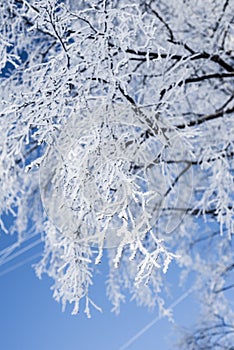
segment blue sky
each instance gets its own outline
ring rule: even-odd
[[[92,295],[96,302],[103,307],[103,314],[93,310],[91,319],[87,319],[81,308],[81,313],[73,317],[69,306],[65,312],[61,312],[61,306],[53,300],[51,289],[52,281],[46,276],[41,280],[37,279],[31,261],[15,269],[13,268],[43,249],[41,244],[20,255],[7,264],[0,266],[0,349],[13,350],[91,350],[95,349],[106,350],[118,350],[147,325],[158,316],[157,310],[150,312],[145,308],[136,306],[134,302],[127,302],[122,305],[121,313],[117,316],[110,312],[111,306],[105,295],[105,278],[106,270],[105,265],[96,277]],[[178,330],[175,325],[170,324],[165,318],[158,321],[125,349],[134,350],[155,350],[159,349],[168,350],[174,348],[172,341],[176,337]],[[197,308],[191,295],[176,306],[174,312],[175,320],[184,325],[188,326],[194,319]],[[173,264],[169,270],[168,277],[172,286],[172,296],[167,299],[169,305],[187,290],[178,288],[177,273],[177,267]],[[12,244],[13,238],[2,235],[0,241],[1,250],[6,246]],[[36,240],[36,236],[32,241],[27,243],[27,245]]]

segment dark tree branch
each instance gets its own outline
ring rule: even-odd
[[[216,211],[216,209],[209,209],[205,210],[201,209],[185,208],[178,208],[168,207],[168,208],[161,209],[166,212],[169,211],[175,211],[184,212],[189,215],[198,216],[205,214],[206,215],[216,216],[219,214]],[[229,206],[228,209],[231,210],[234,208],[231,206]],[[179,173],[178,177],[182,176]],[[168,190],[167,192],[169,192]]]
[[[151,5],[152,1],[151,0],[150,4],[145,4],[146,8],[150,9],[151,12],[158,18],[161,23],[163,23],[163,24],[167,30],[169,34],[169,36],[171,41],[174,41],[174,35],[172,30],[169,25],[163,18],[156,10],[152,9]]]
[[[121,93],[132,106],[134,111],[141,119],[140,120],[144,123],[142,124],[146,124],[150,130],[147,132],[152,133],[153,136],[154,135],[159,133],[159,128],[157,124],[155,123],[141,111],[136,104],[136,103],[132,97],[122,88],[120,84],[119,83],[118,87]],[[166,140],[167,142],[168,140],[168,139],[163,130],[160,129]]]
[[[137,56],[139,57],[134,57],[130,59],[133,60],[142,60],[147,61],[147,56],[150,58],[148,59],[168,58],[170,57],[170,59],[175,60],[181,61],[181,60],[185,61],[192,60],[190,61],[198,60],[202,59],[209,60],[218,64],[227,71],[230,72],[234,72],[234,67],[233,67],[221,58],[219,55],[215,54],[216,55],[209,54],[205,52],[201,53],[193,53],[192,55],[188,56],[179,55],[177,54],[169,56],[168,54],[161,54],[159,55],[158,53],[141,51],[136,51],[131,49],[127,49],[126,52],[130,54],[132,54]]]
[[[67,67],[69,70],[70,64],[70,58],[67,51],[66,47],[62,39],[57,30],[55,23],[54,24],[53,19],[51,13],[47,10],[48,15],[50,20],[50,23],[52,27],[56,37],[60,43],[63,49],[63,50],[65,53],[67,61]]]
[[[188,51],[192,54],[196,53],[186,44],[181,42],[180,42],[175,39],[173,31],[169,25],[160,14],[156,10],[152,9],[151,5],[152,1],[151,0],[150,4],[145,4],[146,8],[149,8],[154,15],[158,18],[161,23],[163,23],[163,24],[167,30],[169,34],[169,38],[168,41],[176,45],[178,45],[182,46]]]
[[[234,72],[230,73],[217,73],[209,74],[201,76],[188,78],[180,81],[178,83],[174,83],[170,85],[167,89],[163,89],[160,93],[160,99],[162,99],[166,92],[170,91],[173,87],[178,86],[182,86],[191,83],[201,82],[206,80],[217,79],[233,78],[234,76]]]
[[[213,292],[218,294],[219,293],[224,292],[230,289],[234,288],[234,284],[230,284],[232,285],[226,286],[217,290],[214,290]]]
[[[215,112],[213,114],[207,115],[197,119],[198,120],[193,120],[189,122],[186,124],[181,124],[176,126],[177,129],[183,129],[187,127],[191,127],[199,125],[204,123],[205,122],[216,119],[222,117],[226,114],[232,114],[234,111],[234,107],[227,109],[226,110],[222,109]]]

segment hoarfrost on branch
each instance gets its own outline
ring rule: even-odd
[[[45,0],[41,1],[7,0],[0,3],[0,26],[1,110],[0,123],[1,131],[0,146],[1,188],[0,199],[1,229],[7,232],[3,216],[7,214],[14,216],[11,232],[17,232],[20,241],[26,237],[29,226],[34,225],[37,232],[42,232],[45,244],[44,255],[36,269],[39,276],[46,272],[54,279],[54,297],[65,306],[67,302],[74,304],[74,313],[78,312],[80,298],[87,298],[85,311],[90,317],[90,305],[99,308],[89,296],[89,289],[92,284],[93,264],[101,262],[104,250],[108,248],[110,272],[107,282],[107,295],[113,301],[113,310],[118,311],[127,289],[138,304],[163,306],[162,296],[164,288],[162,277],[173,258],[179,263],[183,276],[192,271],[196,272],[197,284],[204,294],[204,308],[214,324],[217,316],[228,317],[223,307],[229,308],[226,294],[228,279],[233,270],[232,234],[234,230],[233,217],[233,176],[234,94],[233,87],[234,69],[233,64],[234,42],[233,7],[230,1],[207,0],[203,1],[162,0],[158,1],[67,1]],[[195,349],[189,335],[186,344]],[[230,322],[223,318],[223,325]]]

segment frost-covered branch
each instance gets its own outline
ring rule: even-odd
[[[163,309],[164,275],[172,258],[179,263],[183,276],[190,271],[197,276],[198,289],[204,293],[205,313],[214,315],[207,322],[216,325],[215,314],[223,317],[230,304],[227,296],[233,285],[226,270],[234,262],[230,246],[234,231],[233,210],[234,129],[233,90],[234,67],[233,62],[233,11],[230,1],[209,0],[204,3],[180,0],[134,1],[116,0],[106,1],[8,0],[0,3],[0,66],[1,70],[0,129],[0,223],[3,230],[7,231],[4,221],[5,214],[14,216],[9,232],[18,232],[20,239],[27,235],[28,228],[34,222],[37,231],[42,232],[45,245],[44,256],[37,268],[38,275],[48,273],[54,281],[54,297],[63,304],[74,303],[74,313],[78,312],[79,300],[86,299],[85,312],[90,316],[89,306],[98,307],[88,294],[93,278],[92,266],[102,261],[107,248],[110,270],[106,292],[113,303],[113,310],[118,312],[128,292],[137,303]]]

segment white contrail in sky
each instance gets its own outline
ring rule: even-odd
[[[159,315],[150,322],[139,331],[117,350],[125,350],[148,330],[161,319],[164,317],[161,315]],[[174,308],[186,298],[194,291],[194,287],[192,287],[189,289],[173,302],[169,307],[169,309],[173,309]]]

